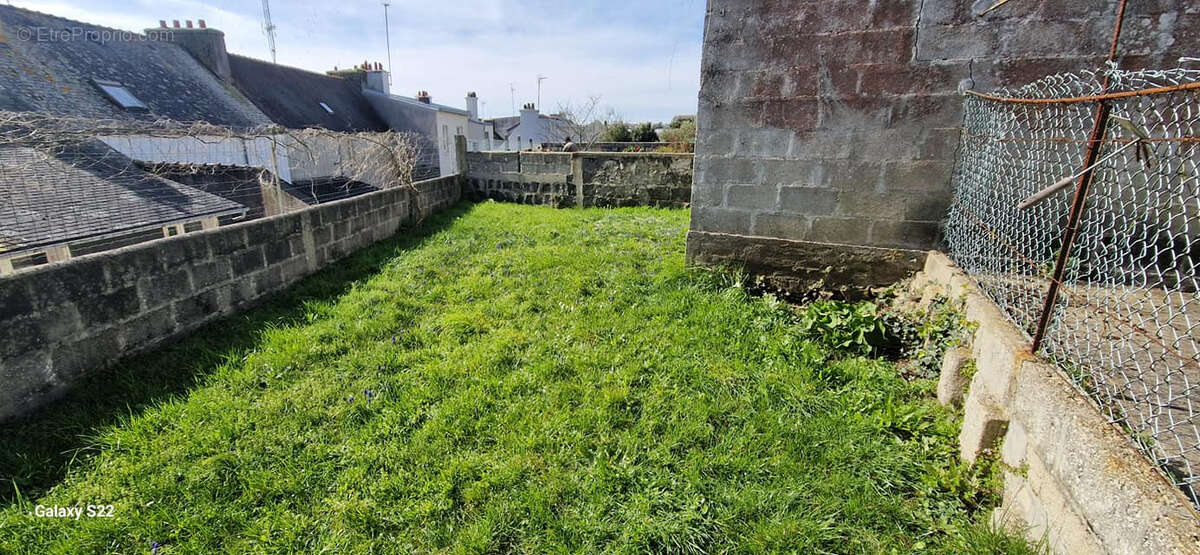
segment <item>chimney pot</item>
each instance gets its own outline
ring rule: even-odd
[[[167,28],[167,24],[166,20],[160,20],[159,22],[160,24],[160,28]]]
[[[178,20],[172,20],[173,22],[173,27],[176,28],[180,28],[180,21]]]
[[[202,29],[207,28],[206,23],[204,19],[199,19],[198,22],[198,27]]]
[[[186,23],[186,28],[190,28],[189,29],[193,28],[193,24],[192,20],[186,20],[185,25]]]

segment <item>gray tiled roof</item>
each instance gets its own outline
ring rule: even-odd
[[[246,211],[244,206],[178,183],[149,174],[125,157],[98,140],[88,140],[49,153],[25,147],[0,146],[0,251],[17,251],[187,220]]]
[[[237,55],[229,54],[231,72],[237,87],[274,121],[286,127],[298,129],[316,127],[345,132],[366,131],[387,131],[388,127],[363,96],[357,83],[351,83],[339,77],[326,75]],[[331,114],[321,106],[322,102],[331,108]]]
[[[201,121],[236,127],[248,127],[269,124],[271,120],[241,94],[224,84],[180,46],[166,42],[147,40],[145,36],[74,21],[11,6],[0,6],[0,110],[29,111],[97,118],[153,120],[165,118],[184,122]],[[148,112],[128,111],[116,105],[95,87],[94,79],[122,83],[149,108]],[[93,38],[104,38],[104,32],[115,40],[90,40],[86,34],[71,34],[77,30],[94,32]]]

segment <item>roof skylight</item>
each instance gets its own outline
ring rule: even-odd
[[[334,112],[326,103],[322,102],[319,102],[320,106],[327,112],[332,115]]]
[[[96,80],[95,83],[109,98],[112,101],[123,108],[137,110],[148,110],[148,107],[122,84],[114,82]]]

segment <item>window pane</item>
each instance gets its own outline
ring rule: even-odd
[[[119,85],[99,84],[99,86],[111,99],[123,108],[140,108],[144,109],[148,107],[124,87]]]

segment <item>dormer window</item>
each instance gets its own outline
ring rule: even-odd
[[[94,84],[113,102],[119,106],[127,110],[148,110],[148,108],[142,101],[132,94],[127,87],[120,83],[111,81],[94,80]]]
[[[334,112],[326,103],[322,102],[319,102],[320,106],[329,114],[333,114]]]

